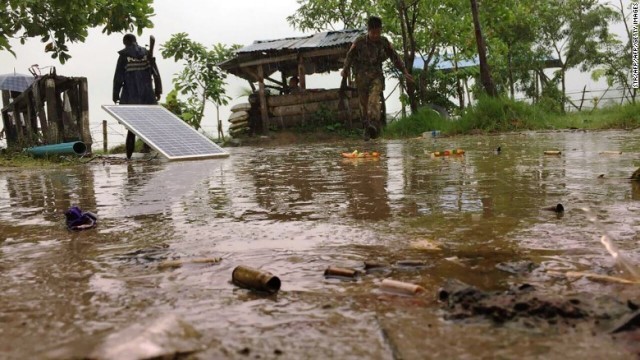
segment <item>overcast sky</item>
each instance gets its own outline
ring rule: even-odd
[[[274,0],[268,1],[244,0],[222,1],[200,0],[154,0],[155,15],[153,19],[154,28],[145,30],[138,40],[140,45],[148,44],[149,35],[156,36],[156,49],[175,33],[186,32],[191,39],[207,46],[217,43],[247,45],[253,41],[307,35],[293,29],[286,21],[286,17],[294,13],[298,7],[296,0]],[[11,41],[16,57],[5,51],[0,52],[0,73],[18,72],[28,74],[28,67],[37,63],[40,67],[55,66],[59,75],[87,77],[89,87],[90,117],[94,142],[101,148],[101,120],[109,120],[110,146],[123,142],[125,129],[99,106],[111,103],[112,82],[117,58],[117,51],[122,48],[122,34],[105,35],[98,29],[92,29],[85,43],[68,44],[72,58],[64,65],[44,53],[44,44],[37,39],[31,39],[23,46],[17,41]],[[243,88],[249,88],[246,81],[229,74],[227,92],[232,99],[229,105],[221,108],[220,116],[226,129],[229,109],[234,103],[243,102],[246,98],[237,99]],[[164,96],[172,89],[171,78],[181,70],[181,65],[162,58],[157,51],[157,62],[163,80]],[[314,75],[309,77],[307,87],[338,87],[339,77],[336,73],[331,75]],[[568,91],[581,90],[585,84],[594,90],[601,88],[603,84],[593,84],[587,75],[573,75],[573,81],[568,82]],[[209,133],[215,135],[216,114],[213,105],[209,105],[202,127]],[[388,112],[400,110],[396,91],[388,103]],[[387,91],[393,89],[393,84],[388,84]]]

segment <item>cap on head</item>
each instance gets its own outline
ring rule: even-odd
[[[137,43],[137,41],[135,35],[131,34],[125,34],[123,38],[123,43],[125,46]]]
[[[374,16],[370,16],[367,22],[367,28],[368,30],[377,29],[381,29],[382,27],[382,21],[380,17]]]

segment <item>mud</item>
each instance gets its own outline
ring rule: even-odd
[[[616,264],[599,240],[603,233],[580,208],[590,207],[627,257],[639,264],[640,187],[628,178],[639,165],[640,132],[610,131],[590,133],[553,132],[381,141],[348,140],[230,148],[230,158],[188,162],[142,161],[126,162],[94,161],[74,167],[0,171],[0,354],[8,359],[87,357],[106,337],[165,316],[178,316],[202,335],[197,342],[204,347],[187,358],[278,359],[321,358],[359,359],[490,358],[589,358],[628,359],[637,355],[637,317],[628,304],[639,304],[640,290],[637,284],[606,281],[605,277],[567,276],[586,272],[620,278]],[[282,281],[278,293],[267,295],[233,285],[232,270],[240,265],[271,272]],[[477,290],[469,295],[469,309],[448,308],[438,301],[437,292],[449,280],[461,281]],[[98,216],[98,227],[78,232],[66,230],[64,211],[75,205]],[[422,287],[426,290],[411,296],[385,292],[382,283],[386,278]],[[356,279],[325,278],[324,272],[330,265],[360,271]],[[379,160],[341,159],[340,153],[353,150],[382,152]],[[431,158],[424,153],[451,148],[465,148],[465,156]],[[562,216],[544,208],[563,203]],[[560,156],[544,156],[547,149],[561,149]],[[619,156],[600,155],[602,151],[623,151]],[[535,291],[517,290],[521,284],[530,284]],[[193,259],[220,259],[201,263]]]

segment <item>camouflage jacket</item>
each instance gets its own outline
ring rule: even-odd
[[[353,65],[355,72],[356,78],[368,78],[372,79],[378,77],[384,77],[383,72],[382,65],[385,60],[390,58],[396,67],[400,70],[404,72],[405,68],[403,61],[393,48],[391,44],[387,38],[383,36],[376,42],[369,40],[367,34],[363,34],[356,39],[353,43],[347,54],[344,64],[344,69],[349,69]]]

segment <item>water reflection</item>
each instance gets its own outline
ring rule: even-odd
[[[416,329],[415,322],[438,317],[435,305],[425,298],[415,302],[382,295],[377,287],[384,276],[419,284],[431,295],[446,279],[458,279],[485,289],[499,289],[518,281],[533,281],[560,291],[595,288],[590,282],[554,283],[542,271],[520,276],[495,269],[499,262],[531,261],[543,268],[607,271],[612,263],[597,241],[599,233],[576,208],[593,206],[633,260],[639,257],[635,244],[640,226],[640,184],[623,178],[633,171],[633,154],[640,152],[638,133],[594,134],[549,133],[380,142],[369,144],[384,155],[380,160],[344,160],[339,153],[364,146],[359,142],[296,145],[274,148],[234,148],[230,158],[200,161],[97,164],[61,169],[0,172],[0,291],[4,295],[0,300],[0,350],[8,348],[15,358],[27,358],[39,351],[73,339],[83,340],[105,329],[117,328],[138,317],[169,311],[183,315],[210,338],[224,338],[227,348],[247,346],[247,334],[260,333],[260,337],[251,337],[252,346],[273,349],[272,345],[289,349],[291,354],[313,355],[290,344],[303,338],[312,348],[327,349],[323,355],[389,357],[379,339],[372,315],[391,314],[400,328]],[[229,283],[231,270],[239,264],[271,270],[283,279],[283,291],[271,300],[248,294]],[[369,274],[354,282],[326,281],[321,275],[328,265],[360,267],[365,259],[391,264],[407,259],[425,261],[422,267],[389,266],[384,272]],[[65,230],[63,212],[74,203],[99,215],[99,228],[74,234]],[[157,266],[163,259],[187,259],[202,257],[223,257],[222,263],[163,269]],[[459,147],[468,151],[464,157],[429,158],[424,152]],[[632,155],[603,158],[599,150],[624,147]],[[562,202],[567,210],[562,218],[542,208]],[[431,335],[433,342],[443,340],[440,331],[453,325],[441,324]],[[542,154],[547,149],[562,149],[562,156],[550,157]],[[363,339],[358,350],[352,346],[353,330]],[[540,335],[552,345],[563,347],[551,337]],[[486,343],[474,338],[479,349]]]

